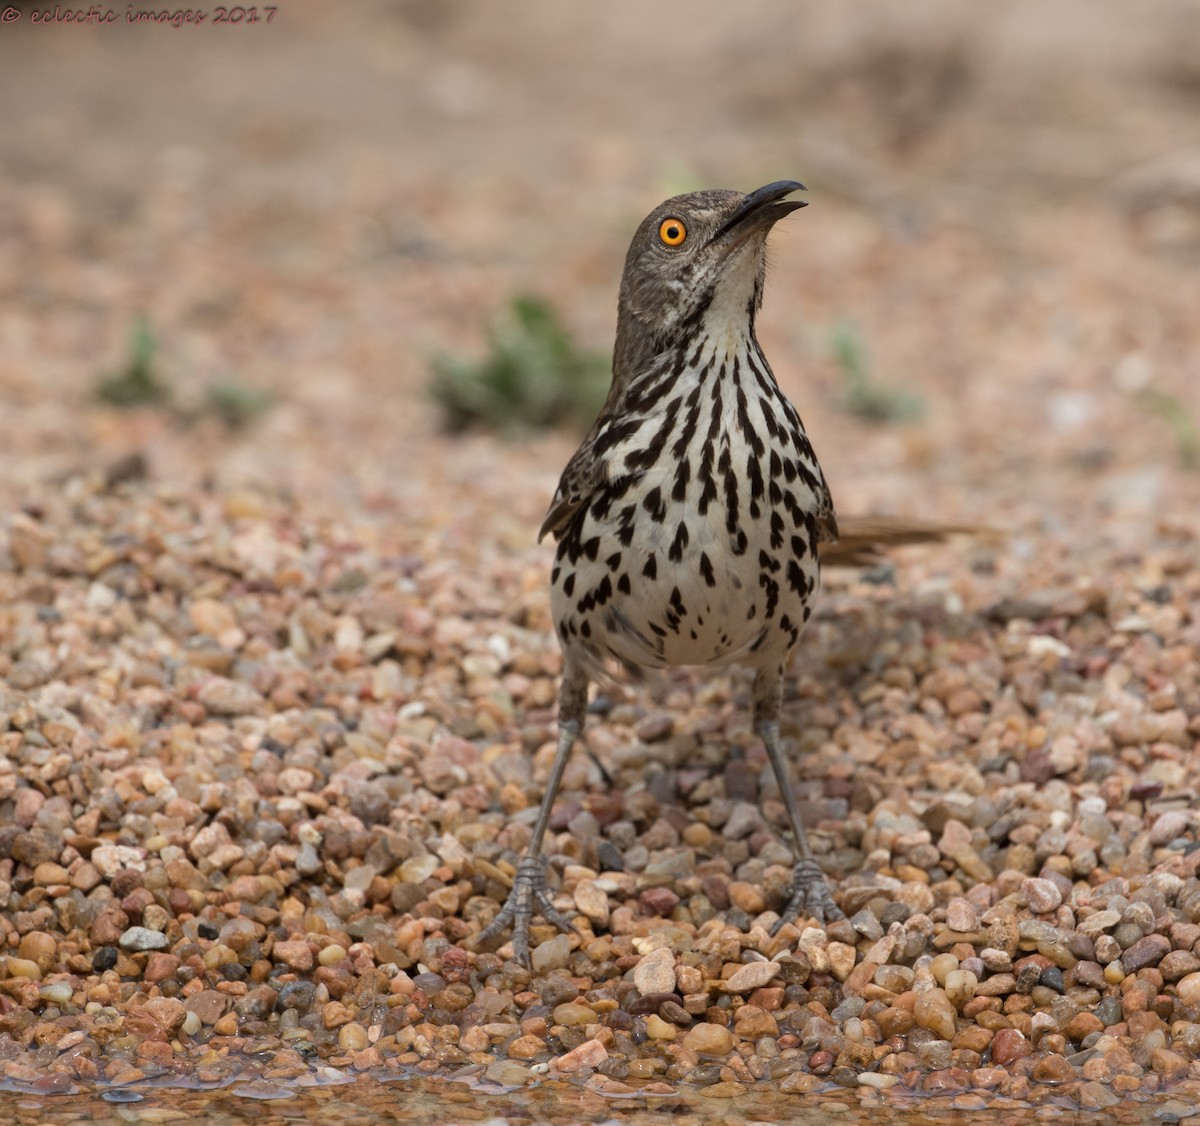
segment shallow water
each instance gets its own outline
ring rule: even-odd
[[[216,1124],[254,1122],[258,1126],[287,1126],[309,1122],[353,1126],[398,1122],[444,1126],[457,1123],[524,1126],[529,1123],[620,1123],[635,1126],[703,1126],[736,1118],[752,1123],[853,1124],[880,1118],[906,1123],[1014,1124],[1049,1119],[1061,1122],[1200,1122],[1200,1107],[1194,1099],[1164,1095],[1151,1102],[1127,1101],[1107,1111],[1081,1110],[1068,1099],[1054,1099],[1037,1106],[1020,1105],[998,1097],[984,1109],[970,1109],[957,1099],[912,1096],[911,1101],[880,1100],[864,1105],[857,1093],[835,1091],[798,1096],[770,1090],[752,1091],[735,1099],[708,1097],[700,1090],[657,1096],[606,1096],[593,1090],[559,1082],[511,1091],[487,1090],[441,1080],[381,1081],[364,1077],[332,1076],[317,1085],[282,1084],[264,1080],[238,1080],[220,1088],[201,1090],[143,1084],[132,1087],[109,1087],[101,1093],[46,1095],[0,1092],[0,1122],[72,1126],[84,1123],[118,1124],[203,1122]]]

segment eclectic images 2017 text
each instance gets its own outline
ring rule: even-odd
[[[141,8],[130,4],[124,11],[93,5],[85,9],[67,8],[57,5],[53,8],[35,9],[27,13],[12,5],[0,9],[0,23],[12,24],[27,16],[29,24],[41,26],[62,25],[164,25],[176,28],[209,24],[217,25],[270,24],[278,11],[278,6],[217,6],[211,9],[169,9]]]

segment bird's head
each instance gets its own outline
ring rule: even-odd
[[[678,195],[657,206],[638,227],[628,252],[620,291],[616,367],[634,366],[671,346],[681,334],[689,335],[706,318],[710,332],[750,333],[762,297],[766,240],[774,223],[807,203],[784,198],[804,187],[796,181],[777,181],[747,194],[726,190],[711,190]]]

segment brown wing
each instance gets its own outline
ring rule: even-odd
[[[557,540],[579,510],[588,502],[598,486],[605,480],[605,465],[595,455],[593,441],[591,435],[570,459],[562,474],[557,490],[538,533],[538,543],[549,533]]]
[[[815,476],[816,480],[813,484],[814,498],[816,502],[816,519],[818,544],[824,546],[836,543],[840,538],[839,525],[831,492],[825,479],[823,471],[805,438],[805,444],[809,455],[806,459],[810,470]]]
[[[838,520],[830,492],[818,465],[821,488],[818,494],[818,510],[817,514],[818,544],[831,546],[837,543],[841,537]]]

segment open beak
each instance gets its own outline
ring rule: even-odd
[[[759,188],[745,196],[736,209],[715,232],[710,243],[723,238],[736,229],[741,234],[772,225],[781,218],[807,205],[807,200],[785,200],[784,197],[793,192],[806,190],[803,184],[796,181],[782,180]]]

